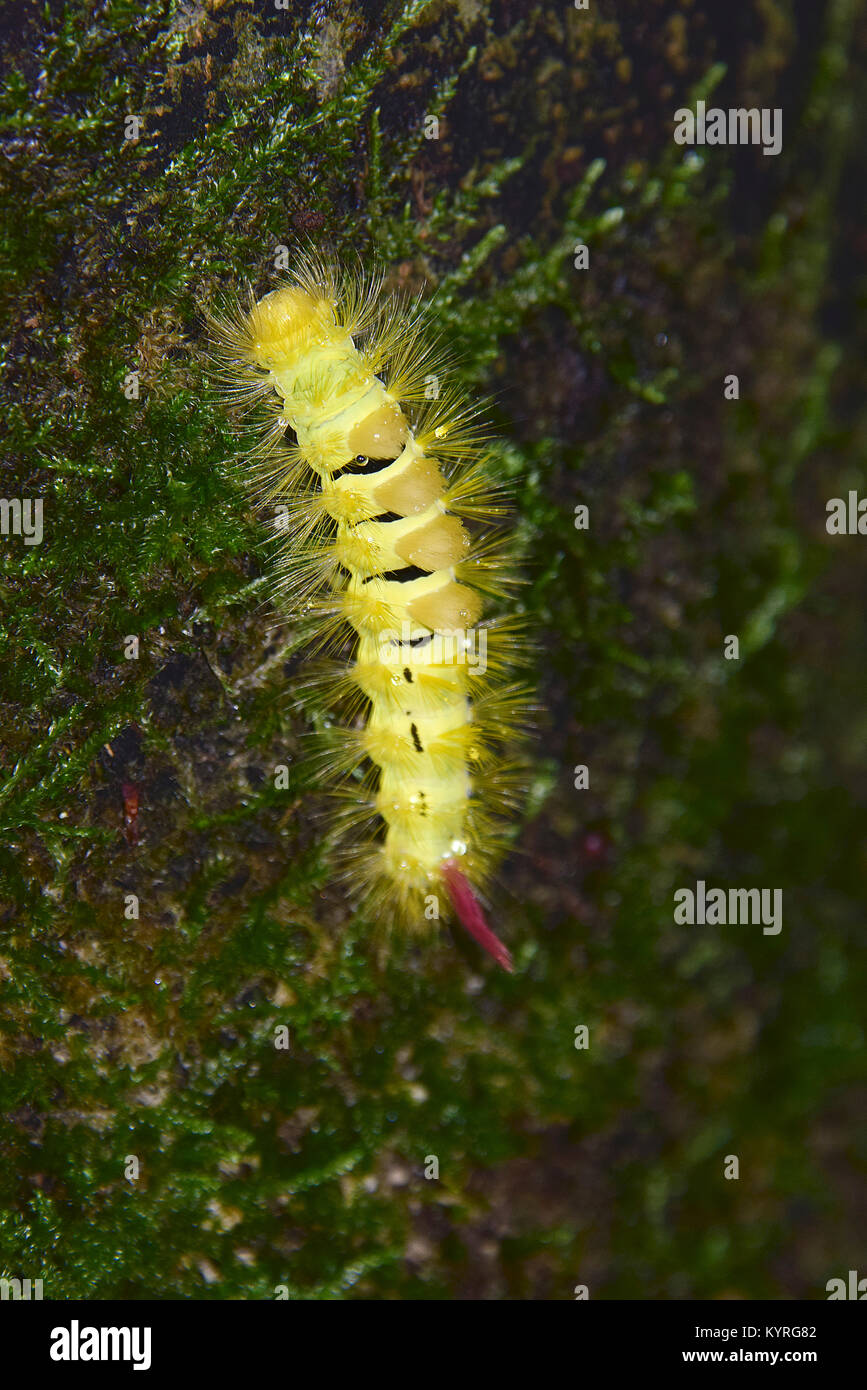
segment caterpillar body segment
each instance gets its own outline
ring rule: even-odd
[[[366,727],[347,731],[346,757],[332,760],[333,768],[367,764],[366,792],[346,789],[344,819],[359,832],[352,871],[362,879],[377,918],[411,931],[424,929],[445,897],[468,930],[505,969],[512,969],[509,953],[487,925],[474,890],[485,886],[501,849],[504,812],[511,810],[510,768],[500,757],[526,719],[527,691],[501,683],[518,649],[520,636],[515,622],[482,621],[486,598],[505,592],[507,560],[488,536],[471,534],[470,526],[497,523],[506,510],[498,487],[486,475],[472,409],[451,391],[415,413],[409,403],[423,399],[435,352],[423,338],[419,315],[382,296],[380,286],[357,277],[343,279],[308,256],[289,283],[225,321],[213,320],[224,367],[238,395],[269,397],[278,422],[255,469],[259,495],[287,509],[278,564],[278,588],[290,607],[321,613],[330,634],[339,618],[356,634],[354,661],[333,679],[333,695],[350,694],[366,706]],[[289,428],[295,434],[294,448],[279,438]],[[381,829],[372,839],[370,814]]]

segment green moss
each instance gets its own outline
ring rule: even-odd
[[[0,645],[4,777],[0,800],[4,885],[0,1264],[8,1274],[43,1278],[49,1297],[270,1297],[280,1283],[295,1297],[568,1297],[584,1270],[599,1297],[822,1296],[825,1280],[858,1259],[849,1173],[862,1151],[846,1110],[863,1073],[857,821],[866,747],[857,698],[860,556],[823,545],[823,500],[851,483],[864,434],[861,331],[836,297],[848,183],[864,171],[851,142],[854,3],[830,0],[818,45],[785,20],[789,6],[752,5],[748,42],[735,42],[693,5],[597,5],[592,15],[540,6],[516,19],[497,6],[392,5],[381,23],[348,2],[324,20],[235,3],[73,4],[22,20],[26,40],[7,62],[0,121],[10,161],[1,242],[9,496],[44,497],[43,544],[2,538]],[[276,247],[308,237],[385,266],[394,284],[437,290],[439,324],[460,347],[467,386],[492,395],[501,467],[515,482],[546,714],[533,797],[497,908],[519,970],[496,978],[462,940],[380,958],[334,873],[304,735],[321,716],[298,683],[297,635],[268,606],[267,549],[236,480],[231,430],[209,399],[200,309],[243,276],[270,285]],[[746,83],[760,105],[774,105],[786,81],[786,149],[778,162],[720,150],[687,160],[669,138],[674,107]],[[783,940],[741,928],[688,933],[672,924],[671,893],[693,879],[785,889]],[[138,788],[139,840],[124,834],[124,784]],[[741,1155],[741,1182],[722,1181],[722,1157]],[[739,373],[741,401],[723,401],[722,377]],[[740,634],[741,661],[723,661],[723,636]],[[575,764],[591,766],[591,791],[573,790]],[[591,530],[575,530],[576,503],[591,506]],[[578,1023],[590,1025],[591,1051],[573,1048]],[[590,272],[572,266],[578,243],[590,246]],[[138,140],[123,139],[128,115],[143,118]],[[439,1157],[439,1181],[424,1180],[426,1155]],[[439,140],[425,139],[424,116],[440,119]],[[139,399],[121,388],[138,370]]]

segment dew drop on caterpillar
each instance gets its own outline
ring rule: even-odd
[[[209,318],[219,381],[237,406],[264,405],[269,421],[259,448],[244,456],[243,477],[257,501],[281,509],[274,583],[277,603],[305,624],[315,649],[333,650],[351,636],[351,659],[332,663],[319,689],[347,712],[345,729],[330,729],[318,754],[330,777],[354,771],[362,780],[336,786],[338,827],[348,838],[347,861],[374,921],[400,931],[430,931],[448,908],[502,967],[512,971],[511,954],[486,923],[479,899],[506,844],[508,822],[520,800],[522,771],[511,750],[529,721],[529,691],[512,675],[524,641],[519,619],[489,611],[505,599],[515,579],[501,525],[509,510],[501,482],[492,474],[476,409],[448,381],[442,346],[426,332],[426,310],[384,294],[381,280],[344,272],[306,252],[280,288]]]

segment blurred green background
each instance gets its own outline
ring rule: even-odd
[[[2,774],[0,1274],[44,1279],[45,1298],[270,1298],[281,1284],[296,1298],[565,1299],[583,1282],[593,1298],[825,1297],[826,1280],[866,1266],[863,874],[865,869],[864,538],[826,535],[825,502],[863,484],[865,437],[864,8],[860,0],[592,0],[591,8],[489,1],[275,5],[228,0],[13,3],[2,10],[3,496],[44,498],[44,542],[0,539]],[[528,811],[503,874],[497,924],[518,962],[508,978],[458,938],[377,958],[366,922],[334,880],[304,735],[323,717],[296,683],[304,661],[268,599],[268,547],[236,476],[237,440],[207,392],[202,307],[247,275],[260,293],[273,285],[276,248],[306,239],[386,269],[391,286],[437,294],[437,322],[462,350],[466,386],[491,395],[502,468],[515,482],[545,716]],[[716,104],[783,108],[783,152],[775,159],[752,147],[685,150],[672,142],[673,111],[703,95]],[[783,929],[675,926],[672,893],[701,877],[714,885],[783,889]],[[723,660],[725,635],[740,636],[740,661]],[[590,766],[590,790],[573,788],[575,765]],[[740,400],[724,400],[723,377],[739,376]],[[739,1155],[740,1179],[723,1178],[725,1155]],[[572,265],[580,241],[591,247],[588,271]],[[572,524],[578,503],[590,506],[590,530]]]

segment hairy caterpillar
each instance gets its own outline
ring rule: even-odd
[[[340,820],[349,832],[351,871],[364,888],[375,920],[397,929],[422,931],[438,918],[440,898],[502,967],[512,970],[511,954],[486,923],[478,898],[505,846],[508,821],[520,799],[522,770],[513,750],[529,718],[528,690],[511,676],[524,644],[523,624],[513,616],[482,616],[484,606],[501,601],[514,578],[501,523],[508,511],[501,482],[492,477],[477,413],[453,386],[443,390],[442,344],[425,334],[426,311],[383,293],[382,280],[342,272],[308,252],[282,287],[210,319],[220,374],[240,405],[265,400],[271,421],[262,445],[245,462],[243,474],[261,503],[277,504],[284,524],[277,533],[276,595],[320,648],[354,638],[349,659],[332,663],[319,682],[330,702],[345,705],[345,726],[326,737],[323,761],[329,774],[354,771],[359,780],[337,788],[344,801]]]

